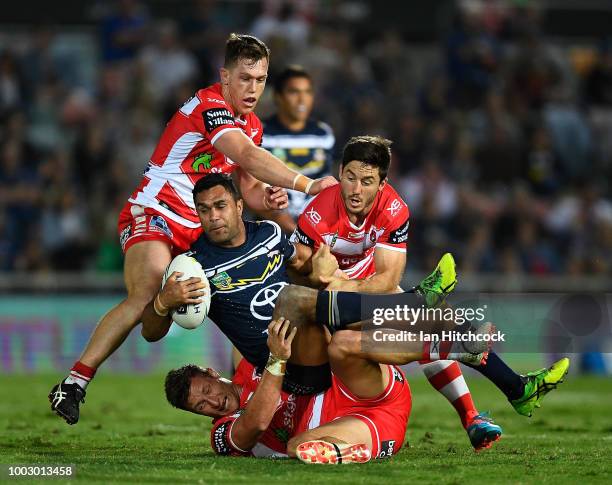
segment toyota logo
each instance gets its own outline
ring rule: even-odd
[[[269,320],[275,305],[276,300],[283,287],[289,284],[286,282],[278,282],[263,288],[254,296],[250,304],[250,311],[255,318],[262,320]],[[267,314],[261,315],[260,311]]]

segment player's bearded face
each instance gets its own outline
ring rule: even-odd
[[[240,199],[236,201],[232,196],[224,187],[219,185],[203,191],[197,194],[195,201],[197,211],[204,232],[209,240],[215,244],[223,246],[232,246],[232,244],[241,233],[243,201]]]
[[[314,95],[311,81],[307,78],[299,77],[288,79],[281,94],[276,95],[276,100],[278,104],[279,111],[284,113],[291,121],[306,121],[311,113],[314,101]]]
[[[355,160],[348,163],[341,169],[340,176],[340,181],[342,196],[348,215],[363,216],[368,214],[372,206],[377,193],[384,187],[384,181],[381,182],[378,167]]]
[[[268,67],[268,59],[261,59],[254,62],[249,59],[239,59],[235,65],[228,68],[221,68],[221,80],[224,97],[230,104],[236,114],[244,115],[253,111],[264,90],[267,77]]]
[[[240,404],[239,400],[239,396],[236,389],[230,381],[201,374],[191,378],[189,394],[186,405],[187,410],[197,414],[205,415],[214,418],[225,416],[232,413],[238,409]]]

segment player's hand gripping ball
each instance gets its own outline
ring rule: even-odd
[[[173,259],[166,269],[162,282],[162,290],[173,273],[182,273],[176,278],[176,282],[184,283],[177,289],[181,292],[180,300],[178,305],[171,305],[170,315],[173,321],[182,327],[188,329],[194,329],[201,325],[206,319],[210,308],[211,298],[210,286],[203,269],[199,262],[192,257],[186,254],[180,254]],[[192,278],[199,278],[200,281],[188,282]],[[195,288],[199,283],[203,284],[204,288]]]

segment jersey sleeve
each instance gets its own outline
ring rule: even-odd
[[[263,142],[263,133],[264,129],[261,120],[257,116],[253,114],[253,125],[252,130],[255,134],[252,139],[256,146],[261,147]]]
[[[396,197],[384,211],[388,211],[389,217],[385,231],[377,241],[376,246],[377,247],[406,253],[409,225],[409,211],[407,205],[400,199]]]
[[[231,435],[232,426],[241,414],[237,413],[230,416],[226,416],[214,422],[211,431],[211,447],[216,454],[230,456],[250,456],[250,450],[243,450],[236,446],[232,440]]]
[[[291,261],[295,256],[297,251],[294,242],[283,233],[281,237],[281,245],[282,251],[285,261]]]
[[[291,242],[303,244],[312,248],[315,252],[324,241],[319,230],[317,230],[317,226],[321,221],[321,217],[313,206],[316,197],[306,208],[303,213],[298,217],[297,226],[290,238]]]
[[[195,98],[198,103],[197,109],[188,110],[193,100],[188,101],[180,110],[183,114],[187,114],[200,132],[213,144],[214,144],[223,133],[233,130],[242,130],[236,123],[233,114],[227,106],[224,100],[213,97],[207,97],[202,99],[197,96]]]

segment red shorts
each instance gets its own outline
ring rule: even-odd
[[[159,213],[153,209],[127,202],[119,215],[118,230],[121,246],[124,253],[133,245],[139,242],[156,240],[168,242],[173,256],[189,251],[190,246],[202,233],[202,228],[188,228]]]
[[[404,374],[400,369],[394,366],[387,366],[390,375],[389,384],[380,396],[370,399],[360,399],[351,393],[346,387],[336,376],[332,376],[332,386],[325,393],[315,396],[312,412],[300,431],[313,428],[343,417],[351,416],[361,420],[368,426],[372,439],[372,458],[387,458],[397,453],[403,444],[411,408],[411,394],[409,386]]]

